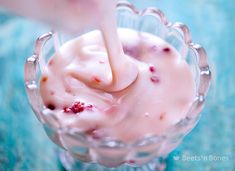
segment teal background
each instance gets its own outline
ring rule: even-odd
[[[194,41],[204,46],[207,51],[213,73],[213,78],[211,90],[207,99],[206,107],[202,114],[199,123],[176,150],[171,153],[167,160],[168,165],[166,170],[173,171],[182,171],[186,170],[197,171],[231,171],[235,170],[235,86],[235,64],[234,60],[235,54],[235,11],[235,0],[196,0],[192,1],[186,0],[132,0],[140,9],[149,6],[156,6],[165,12],[168,19],[172,21],[181,21],[189,26]],[[32,54],[34,42],[37,37],[50,29],[41,25],[25,19],[11,15],[2,11],[0,13],[0,171],[63,171],[55,151],[58,148],[48,139],[43,130],[29,106],[23,82],[23,67],[26,58]],[[185,157],[192,157],[187,160],[185,162]],[[211,159],[211,157],[217,157],[217,160]]]

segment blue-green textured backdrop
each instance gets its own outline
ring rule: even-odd
[[[168,165],[166,170],[173,171],[231,171],[235,170],[235,66],[234,60],[235,56],[235,0],[196,0],[192,1],[186,0],[131,0],[139,8],[151,6],[156,6],[165,12],[168,19],[172,21],[181,21],[189,26],[194,41],[203,45],[207,51],[212,68],[213,74],[213,81],[206,107],[198,124],[192,132],[187,136],[179,147],[171,153],[167,160]],[[25,59],[32,54],[34,40],[43,33],[48,31],[48,28],[28,20],[14,16],[2,11],[0,14],[0,171],[59,171],[63,170],[55,152],[56,147],[46,136],[40,124],[29,107],[23,82],[23,68]]]

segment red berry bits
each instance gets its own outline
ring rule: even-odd
[[[49,66],[53,65],[53,60],[50,60],[49,62]]]
[[[156,70],[154,66],[150,66],[149,69],[150,72],[154,73]]]
[[[161,112],[163,113],[160,113],[159,120],[163,120],[165,117],[166,113],[165,112]]]
[[[49,104],[48,103],[47,108],[51,110],[55,110],[55,106],[53,104]]]
[[[169,53],[171,50],[169,47],[167,47],[163,49],[163,52]]]
[[[71,108],[69,109],[71,109],[73,113],[79,113],[84,111],[84,103],[82,102],[75,102]]]
[[[94,105],[88,105],[84,107],[86,108],[84,109],[88,110],[92,110],[93,106]]]
[[[151,65],[149,66],[149,70],[152,74],[152,76],[150,78],[151,82],[155,83],[159,83],[160,79],[155,75],[157,74],[153,74],[157,71],[156,70],[155,66]]]
[[[155,83],[159,83],[160,81],[160,79],[156,76],[151,76],[150,78],[151,82]]]
[[[64,113],[71,113],[73,111],[68,107],[64,107]]]
[[[90,112],[93,108],[93,105],[85,105],[85,103],[83,102],[76,102],[70,107],[64,107],[64,113],[71,113],[75,114],[83,112],[85,110],[89,110]]]
[[[48,79],[48,77],[47,76],[43,76],[41,80],[42,83],[45,83]]]
[[[95,82],[99,84],[101,81],[98,77],[94,76],[93,79]]]
[[[135,164],[136,163],[135,160],[128,160],[127,163],[131,164]]]

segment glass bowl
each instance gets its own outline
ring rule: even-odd
[[[49,138],[63,149],[60,155],[61,162],[67,170],[95,170],[110,170],[107,168],[117,168],[114,170],[123,170],[128,171],[134,168],[138,170],[164,170],[164,159],[182,140],[185,135],[188,134],[198,121],[205,102],[205,98],[210,85],[211,75],[210,69],[208,64],[206,52],[201,46],[192,42],[190,33],[188,27],[181,23],[172,23],[168,21],[161,10],[154,8],[147,8],[142,11],[137,10],[133,5],[125,1],[119,1],[117,5],[117,19],[119,28],[130,28],[136,30],[153,34],[161,38],[169,43],[180,53],[182,58],[186,60],[190,67],[193,74],[196,86],[196,95],[186,117],[161,134],[149,137],[144,137],[133,143],[127,143],[117,140],[95,140],[90,138],[85,134],[73,128],[62,126],[59,119],[53,111],[45,107],[42,101],[39,91],[39,81],[41,73],[50,57],[63,43],[72,38],[56,32],[50,32],[43,35],[36,40],[35,49],[33,55],[26,60],[25,67],[25,83],[30,103],[34,112],[39,120],[42,124]]]

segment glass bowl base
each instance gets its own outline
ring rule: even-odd
[[[136,167],[128,165],[123,165],[117,168],[107,168],[96,163],[85,163],[76,159],[73,158],[68,152],[64,151],[60,151],[60,160],[64,168],[68,171],[164,171],[166,167],[166,162],[165,158],[157,158],[150,162],[142,166],[138,167]]]

